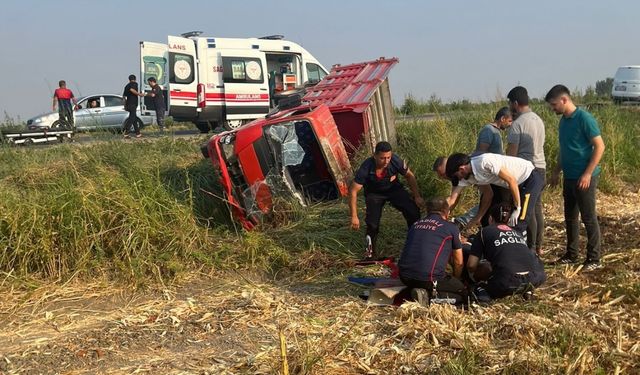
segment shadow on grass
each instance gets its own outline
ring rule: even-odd
[[[161,172],[161,180],[169,192],[179,201],[190,206],[196,219],[200,225],[209,227],[224,226],[230,229],[234,229],[234,224],[231,219],[229,210],[224,201],[224,195],[221,187],[217,180],[216,174],[208,160],[203,159],[185,168],[170,167]]]

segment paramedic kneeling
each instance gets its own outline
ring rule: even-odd
[[[402,158],[392,152],[392,148],[389,143],[384,141],[376,144],[373,156],[365,160],[356,172],[349,190],[349,205],[351,221],[350,225],[353,230],[359,230],[360,224],[357,209],[357,194],[364,187],[366,210],[365,220],[366,224],[366,243],[365,258],[372,258],[376,249],[376,240],[379,230],[380,221],[384,205],[388,202],[402,213],[409,227],[420,218],[420,210],[418,206],[423,204],[423,200],[418,190],[416,177]],[[398,175],[403,175],[407,181],[413,195],[413,199],[400,183]]]
[[[412,289],[411,294],[416,301],[423,305],[427,305],[430,299],[440,298],[455,299],[455,303],[466,301],[465,285],[459,280],[463,269],[463,254],[459,231],[455,224],[447,221],[449,213],[449,206],[445,198],[433,198],[427,202],[427,216],[417,222],[411,227],[398,264],[401,281]],[[446,266],[451,258],[453,265],[453,277],[446,274]]]
[[[542,263],[533,250],[528,247],[526,240],[522,235],[507,224],[513,208],[510,204],[503,203],[492,207],[489,220],[490,225],[482,228],[480,234],[474,239],[467,264],[467,269],[471,275],[478,269],[479,259],[484,258],[490,263],[492,271],[488,278],[486,290],[493,299],[521,293],[525,298],[532,296],[533,288],[545,283],[546,277]]]

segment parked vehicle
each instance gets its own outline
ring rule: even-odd
[[[75,126],[77,131],[107,130],[105,129],[118,130],[122,129],[123,125],[129,114],[124,109],[122,96],[111,94],[100,94],[86,96],[79,99],[73,113]],[[32,130],[55,129],[60,129],[66,127],[59,120],[59,116],[58,112],[52,112],[32,118],[27,121],[27,129]],[[150,111],[142,111],[138,109],[138,124],[141,128],[152,124],[156,115]],[[91,108],[91,103],[95,101],[96,106]]]
[[[308,89],[304,97],[295,92],[281,100],[279,108],[265,118],[256,120],[242,127],[213,136],[202,149],[205,158],[210,158],[219,178],[234,217],[247,229],[253,228],[261,219],[262,215],[270,211],[276,199],[294,200],[305,206],[310,202],[333,200],[347,195],[352,172],[349,157],[358,147],[366,147],[370,152],[378,141],[386,140],[395,145],[395,125],[387,76],[390,70],[399,60],[382,58],[375,61],[343,66],[335,65],[330,74],[315,86]]]
[[[624,101],[640,101],[640,66],[622,66],[617,69],[614,79],[612,91],[612,97],[615,103],[620,103]]]
[[[326,69],[307,51],[298,44],[285,40],[279,35],[256,38],[233,38],[201,37],[199,31],[175,36],[168,36],[168,43],[140,42],[141,90],[150,91],[147,79],[153,76],[164,90],[169,114],[177,121],[189,121],[195,123],[202,133],[221,125],[228,129],[234,129],[252,120],[263,117],[277,104],[278,94],[309,82],[319,82],[327,73]],[[154,109],[151,98],[145,97],[142,106],[143,111]]]

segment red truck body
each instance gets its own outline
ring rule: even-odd
[[[234,217],[247,229],[252,229],[260,220],[263,214],[270,211],[276,199],[296,200],[305,205],[311,202],[331,200],[346,196],[352,172],[349,156],[364,142],[370,150],[379,141],[386,140],[395,145],[395,127],[387,77],[391,67],[397,63],[398,59],[381,59],[374,61],[344,66],[334,66],[330,74],[315,86],[307,90],[301,106],[281,111],[265,119],[256,120],[240,128],[213,136],[206,145],[206,151],[219,175],[220,181]]]

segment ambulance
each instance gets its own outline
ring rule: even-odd
[[[151,91],[147,79],[153,76],[164,91],[168,114],[176,121],[191,121],[204,133],[220,125],[229,130],[237,128],[257,118],[264,118],[276,105],[279,94],[310,83],[319,82],[328,72],[318,60],[300,45],[286,40],[280,34],[258,38],[224,38],[202,37],[200,32],[191,32],[176,36],[168,36],[167,44],[144,41],[140,42],[140,88],[146,92]],[[155,110],[152,98],[146,96],[141,104],[142,111]]]

